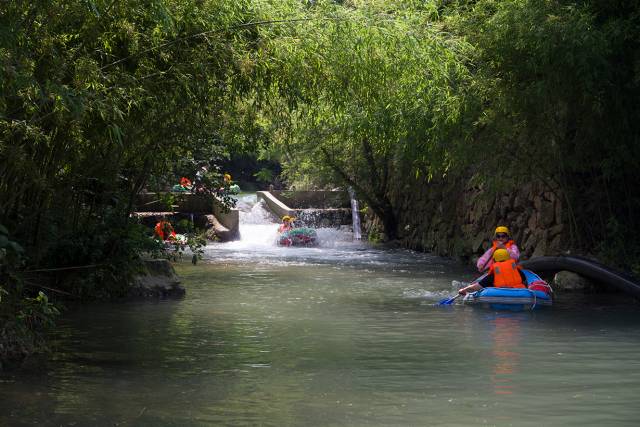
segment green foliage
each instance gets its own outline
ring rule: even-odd
[[[640,258],[636,212],[640,206],[640,195],[635,184],[636,166],[640,160],[640,124],[635,118],[639,113],[640,80],[638,72],[640,57],[640,8],[637,2],[623,2],[522,0],[510,2],[482,0],[463,8],[449,10],[448,25],[466,36],[472,44],[478,47],[476,83],[483,105],[476,142],[492,155],[482,157],[482,170],[477,170],[479,182],[490,183],[500,181],[508,188],[531,178],[545,182],[550,189],[566,199],[566,221],[571,230],[572,246],[587,250],[599,250],[617,264],[627,265]],[[625,242],[616,246],[615,241]]]
[[[32,298],[26,298],[24,304],[16,317],[18,321],[24,322],[27,327],[32,330],[40,330],[44,328],[49,328],[55,325],[54,320],[60,313],[58,309],[51,303],[49,301],[48,297],[41,291],[39,291],[37,296]]]
[[[203,258],[204,248],[207,244],[207,240],[204,234],[201,230],[195,230],[192,232],[187,232],[179,235],[177,239],[170,239],[160,242],[160,246],[158,251],[151,252],[152,257],[158,258],[162,257],[174,261],[182,260],[188,249],[191,254],[192,263],[195,264]]]
[[[46,349],[44,334],[54,325],[54,321],[60,314],[58,308],[50,302],[46,294],[41,291],[35,292],[33,288],[26,288],[27,283],[22,272],[25,262],[25,252],[22,247],[10,238],[7,228],[0,224],[0,368],[3,361],[22,357],[28,354]]]
[[[19,268],[23,262],[24,248],[20,245],[9,238],[9,232],[7,228],[0,223],[0,265],[10,266],[13,268]]]
[[[228,155],[229,147],[221,139],[223,123],[220,119],[235,90],[243,90],[236,56],[252,38],[251,31],[237,25],[250,21],[246,2],[209,0],[92,1],[38,0],[29,2],[5,1],[0,9],[0,213],[0,221],[12,231],[13,241],[8,243],[0,236],[2,266],[13,266],[3,274],[2,291],[3,319],[17,322],[12,330],[19,335],[39,322],[33,314],[47,306],[24,283],[24,268],[42,273],[30,273],[29,280],[37,286],[48,286],[74,298],[105,298],[123,295],[131,278],[139,267],[139,253],[159,250],[147,231],[130,220],[135,195],[145,187],[159,187],[195,173],[199,162],[206,161],[212,168]],[[28,257],[20,256],[20,267],[10,257],[19,257],[8,249],[23,247]],[[212,188],[220,189],[221,176],[210,179]],[[239,85],[231,85],[236,75]]]
[[[254,174],[254,175],[259,181],[267,183],[272,182],[274,178],[274,175],[272,170],[267,168],[263,168]]]
[[[547,0],[424,2],[378,2],[260,2],[252,5],[259,20],[277,24],[257,26],[258,50],[246,55],[243,67],[257,84],[235,111],[251,122],[252,134],[268,145],[260,149],[281,161],[290,184],[297,187],[351,185],[381,221],[390,239],[398,235],[396,215],[399,210],[390,194],[401,190],[408,176],[429,180],[460,180],[478,184],[488,192],[509,191],[531,180],[541,182],[565,201],[566,222],[572,238],[568,245],[588,251],[599,248],[611,232],[620,240],[639,241],[636,213],[640,207],[640,196],[633,183],[640,154],[638,111],[639,84],[638,65],[640,14],[637,2],[623,0],[618,2]],[[640,244],[630,243],[623,254],[617,245],[618,262],[628,264],[638,257]]]
[[[60,314],[58,309],[41,290],[36,296],[23,298],[19,304],[10,306],[0,301],[0,344],[0,369],[3,361],[19,359],[27,355],[48,350],[45,337],[47,332],[55,325],[55,321]]]
[[[197,260],[202,260],[204,252],[204,248],[207,244],[207,240],[203,233],[194,232],[196,233],[187,234],[187,239],[188,245],[192,254],[192,263],[196,264]]]
[[[90,2],[6,2],[0,13],[0,67],[9,71],[0,77],[0,188],[1,192],[0,215],[21,240],[35,239],[33,246],[47,250],[47,240],[39,231],[44,213],[48,211],[65,212],[60,218],[48,218],[57,222],[61,233],[80,230],[84,222],[90,222],[116,199],[125,204],[154,176],[162,177],[172,173],[186,174],[180,159],[215,162],[226,153],[218,136],[221,123],[217,120],[230,94],[229,77],[237,73],[233,49],[242,49],[243,30],[230,28],[245,21],[242,2],[182,1],[156,1],[147,3],[94,1]]]
[[[392,238],[396,237],[394,208],[386,195],[393,186],[393,171],[397,169],[432,175],[445,175],[452,158],[446,143],[465,138],[460,126],[465,98],[464,83],[469,77],[464,62],[469,45],[443,32],[434,21],[434,7],[415,7],[411,2],[391,3],[387,2],[359,3],[350,9],[331,2],[318,2],[309,8],[291,0],[284,7],[292,18],[301,22],[285,26],[258,28],[265,39],[256,72],[257,77],[270,89],[263,105],[273,123],[270,140],[283,152],[281,159],[290,181],[300,187],[308,183],[341,183],[353,186],[384,222],[386,233]]]
[[[134,275],[138,273],[141,265],[139,253],[159,251],[157,243],[153,241],[147,228],[117,214],[108,212],[103,219],[77,233],[65,235],[52,244],[40,267],[61,270],[48,274],[47,279],[55,288],[70,294],[77,299],[114,298],[125,296],[129,283]]]
[[[190,233],[193,229],[193,225],[191,221],[187,219],[182,219],[176,223],[175,228],[176,233],[183,234]]]
[[[368,241],[375,244],[377,243],[381,243],[383,241],[382,236],[382,235],[379,230],[372,230],[368,233],[367,238],[368,236]]]
[[[240,26],[249,21],[247,3],[234,1],[174,0],[69,2],[60,1],[4,2],[0,12],[0,117],[0,220],[12,229],[14,237],[28,252],[30,268],[98,266],[82,274],[65,274],[67,290],[84,297],[120,294],[127,278],[136,268],[136,251],[144,251],[150,239],[135,229],[129,218],[135,196],[144,187],[160,189],[183,176],[194,176],[202,161],[210,167],[201,187],[220,193],[223,204],[231,205],[218,165],[228,156],[229,148],[221,138],[224,123],[220,118],[227,105],[233,104],[233,93],[244,90],[237,55],[247,49],[245,44],[253,38],[251,29]]]

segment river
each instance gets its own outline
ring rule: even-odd
[[[354,241],[348,231],[321,229],[319,248],[284,248],[274,245],[276,225],[251,197],[242,198],[241,241],[208,245],[204,260],[196,266],[186,262],[175,265],[187,290],[185,299],[86,305],[67,311],[52,339],[56,352],[27,368],[0,374],[0,426],[197,426],[240,425],[287,426],[549,425],[568,426],[635,425],[640,417],[636,396],[640,391],[640,307],[619,296],[577,299],[570,295],[561,296],[553,308],[514,313],[464,306],[438,307],[436,301],[453,294],[452,280],[472,280],[474,272],[450,260],[404,250],[381,248]]]

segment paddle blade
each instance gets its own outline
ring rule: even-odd
[[[439,305],[450,305],[461,295],[459,294],[458,294],[454,296],[446,299],[441,300],[438,304]]]

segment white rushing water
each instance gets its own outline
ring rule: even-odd
[[[349,187],[349,191],[352,213],[352,227],[353,231],[354,239],[358,240],[361,239],[361,230],[359,212],[358,202],[355,196],[355,192],[352,187]]]
[[[263,202],[258,201],[255,194],[239,196],[236,208],[239,210],[240,232],[240,240],[222,243],[215,243],[208,245],[205,251],[205,259],[233,261],[251,261],[260,263],[283,262],[298,264],[303,263],[323,263],[329,260],[344,257],[348,253],[358,258],[358,253],[369,247],[365,243],[358,241],[354,241],[354,234],[349,227],[334,228],[330,227],[316,229],[319,243],[318,247],[282,247],[277,245],[279,219],[265,208]]]

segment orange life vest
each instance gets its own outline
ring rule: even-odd
[[[526,288],[526,287],[519,272],[519,268],[514,259],[508,259],[510,260],[495,263],[490,267],[490,271],[494,274],[494,286],[500,288]]]
[[[162,240],[170,239],[168,238],[172,237],[176,238],[176,234],[171,225],[168,221],[163,220],[157,223],[154,230],[155,234]],[[166,232],[166,237],[164,236]]]

